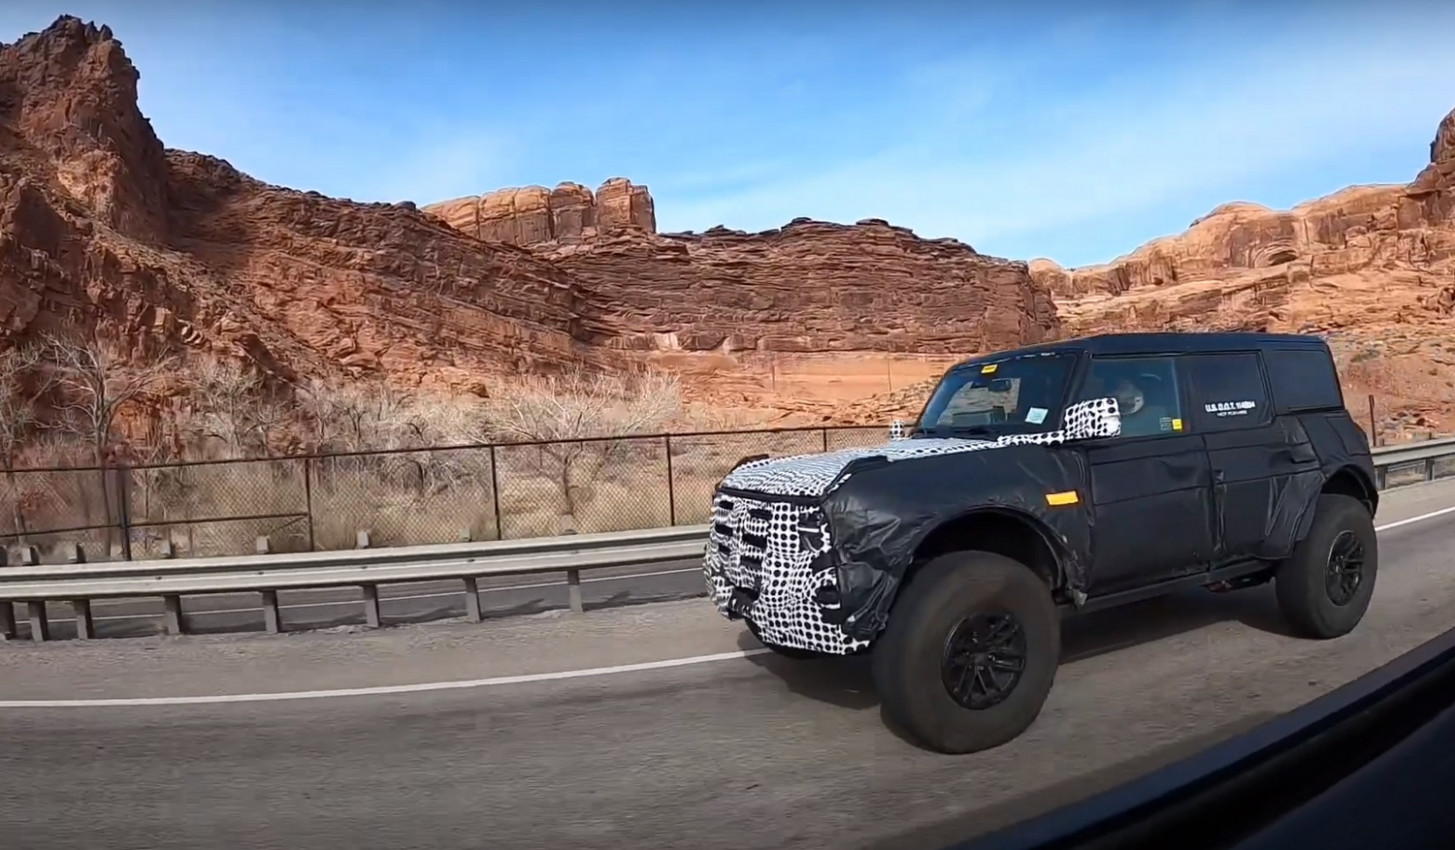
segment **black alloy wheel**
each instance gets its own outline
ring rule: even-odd
[[[988,709],[1003,702],[1013,692],[1026,668],[1027,643],[1025,630],[1014,614],[1000,612],[992,613],[981,612],[964,617],[951,631],[945,643],[941,667],[941,679],[948,693],[960,706],[977,711]]]
[[[1331,601],[1340,606],[1347,605],[1356,595],[1362,583],[1366,556],[1363,543],[1353,530],[1343,530],[1332,540],[1327,559],[1326,588]]]

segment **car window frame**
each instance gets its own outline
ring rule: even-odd
[[[1174,353],[1096,354],[1088,352],[1074,386],[1071,403],[1084,400],[1082,391],[1098,362],[1154,361],[1164,361],[1170,364],[1173,377],[1177,384],[1176,398],[1179,408],[1177,417],[1183,424],[1183,429],[1149,434],[1130,435],[1120,434],[1110,437],[1098,438],[1090,442],[1097,444],[1116,444],[1187,436],[1195,433],[1190,420],[1185,414],[1191,403],[1187,382],[1183,378],[1178,362],[1185,354],[1180,352]]]

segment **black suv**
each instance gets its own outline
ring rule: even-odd
[[[990,748],[1014,738],[1035,721],[1060,663],[1060,618],[1197,586],[1223,591],[1275,580],[1278,603],[1297,633],[1329,639],[1353,630],[1370,604],[1378,565],[1374,517],[1379,497],[1367,436],[1346,411],[1331,351],[1320,338],[1239,332],[1101,335],[1002,352],[963,362],[946,371],[913,428],[879,447],[740,462],[718,486],[704,568],[711,596],[722,615],[744,620],[764,645],[794,657],[871,651],[875,685],[892,718],[931,748],[952,754]]]

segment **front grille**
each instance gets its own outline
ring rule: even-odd
[[[760,640],[771,644],[833,654],[851,652],[869,645],[867,641],[849,638],[842,629],[844,611],[832,554],[831,530],[818,506],[786,501],[772,502],[716,493],[704,566],[707,589],[720,613],[730,619],[750,619]]]
[[[714,501],[714,509],[710,535],[709,560],[709,572],[720,574],[733,586],[754,590],[761,589],[763,582],[763,568],[770,544],[773,509],[769,503],[719,495]],[[789,552],[775,553],[778,557],[791,556]]]

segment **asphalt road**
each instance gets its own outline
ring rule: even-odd
[[[929,754],[883,725],[862,658],[793,663],[771,654],[580,676],[570,671],[754,649],[757,643],[698,600],[500,619],[482,624],[443,623],[389,630],[12,644],[0,650],[0,846],[7,848],[267,848],[686,847],[699,848],[936,847],[1112,785],[1304,703],[1455,625],[1455,569],[1449,558],[1454,512],[1382,531],[1382,565],[1373,606],[1358,632],[1334,642],[1305,641],[1284,636],[1268,587],[1224,595],[1197,592],[1069,622],[1064,663],[1042,718],[1021,738],[997,750],[960,758]],[[1455,484],[1442,483],[1389,494],[1379,522],[1389,524],[1455,504]],[[250,702],[24,707],[17,700],[249,695]],[[320,690],[395,685],[396,692],[323,697]],[[432,681],[486,679],[454,690],[421,690]]]

